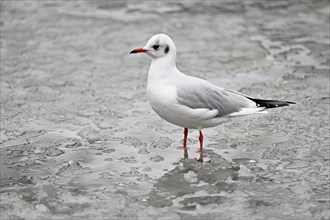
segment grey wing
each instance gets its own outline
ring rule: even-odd
[[[177,101],[181,104],[193,109],[203,108],[213,110],[215,109],[219,111],[216,117],[219,117],[233,113],[238,112],[243,108],[257,108],[256,103],[250,100],[242,94],[237,92],[223,89],[205,81],[202,83],[195,84],[188,86],[189,85],[180,86],[177,91],[178,99]]]

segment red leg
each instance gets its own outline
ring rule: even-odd
[[[199,135],[200,149],[200,157],[198,161],[201,162],[203,162],[203,135],[201,130],[199,131]]]
[[[184,138],[183,142],[184,152],[184,158],[188,158],[187,143],[188,129],[189,128],[184,128]]]
[[[183,147],[186,148],[187,146],[187,140],[188,132],[188,128],[184,128],[184,134]]]

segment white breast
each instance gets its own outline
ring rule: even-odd
[[[156,113],[164,119],[170,122],[175,124],[175,120],[176,122],[178,120],[178,116],[174,113],[176,110],[177,101],[176,100],[177,95],[176,94],[176,90],[174,86],[167,85],[163,83],[153,83],[152,85],[148,84],[147,91],[148,98],[152,108],[153,108]]]

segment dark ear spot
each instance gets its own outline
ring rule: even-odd
[[[164,48],[166,49],[163,51],[167,54],[168,53],[170,49],[168,45]]]

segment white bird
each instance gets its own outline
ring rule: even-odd
[[[157,34],[150,38],[146,45],[141,48],[134,49],[129,53],[145,53],[151,57],[152,61],[149,69],[148,76],[147,95],[152,108],[160,117],[171,123],[184,128],[184,135],[183,144],[185,157],[188,157],[187,144],[188,129],[199,129],[200,153],[199,161],[203,162],[203,138],[202,129],[219,125],[224,121],[222,117],[229,117],[254,114],[255,113],[265,112],[264,109],[286,106],[296,103],[285,101],[257,99],[235,91],[222,88],[200,78],[186,75],[179,71],[176,66],[176,47],[171,38],[164,34]]]

